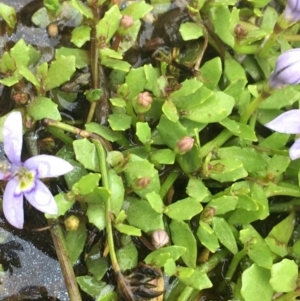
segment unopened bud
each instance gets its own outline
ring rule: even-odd
[[[78,227],[80,223],[80,221],[78,217],[74,215],[73,215],[69,216],[69,217],[65,219],[64,224],[65,222],[65,226],[67,230],[68,231],[73,231],[77,230]]]
[[[148,186],[150,182],[150,178],[146,177],[142,177],[142,178],[137,179],[134,184],[134,189],[143,189],[147,187]]]
[[[291,49],[283,53],[277,58],[275,68],[269,79],[269,84],[272,89],[280,88],[286,85],[295,85],[300,83],[299,69],[300,67],[300,48],[294,48],[296,49]]]
[[[139,93],[138,98],[138,104],[139,104],[145,108],[149,108],[151,105],[153,101],[153,100],[150,94],[146,90],[146,92]]]
[[[47,30],[50,37],[54,38],[58,36],[58,28],[57,24],[53,23],[52,23],[48,26]]]
[[[134,24],[134,21],[132,17],[128,15],[124,15],[121,19],[120,22],[120,26],[124,28],[124,29],[128,29],[130,27]]]
[[[191,150],[194,144],[194,139],[188,136],[186,136],[182,138],[177,142],[175,151],[178,153],[182,155]]]
[[[155,248],[158,249],[162,247],[168,243],[169,241],[169,237],[166,231],[164,230],[157,230],[153,232],[152,237],[152,243]]]
[[[286,6],[284,11],[283,14],[283,19],[289,22],[298,22],[300,19],[300,0],[287,0]]]

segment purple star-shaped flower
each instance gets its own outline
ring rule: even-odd
[[[275,131],[280,133],[293,134],[300,134],[300,111],[299,109],[295,109],[286,112],[280,115],[269,123],[265,124],[265,126]],[[292,146],[289,151],[289,155],[292,160],[294,160],[300,158],[300,139],[297,139]]]
[[[63,159],[49,155],[39,155],[28,159],[23,163],[21,160],[21,153],[23,140],[22,125],[22,117],[20,112],[15,111],[9,114],[4,123],[2,131],[3,135],[4,151],[10,162],[10,165],[6,162],[0,164],[0,180],[8,180],[3,197],[3,212],[8,222],[17,228],[22,229],[24,221],[23,202],[23,195],[37,210],[51,214],[57,214],[58,210],[57,205],[51,193],[44,183],[38,179],[48,177],[57,177],[73,170],[73,166]]]

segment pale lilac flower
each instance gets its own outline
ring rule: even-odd
[[[24,221],[23,202],[23,195],[30,203],[30,204],[40,211],[51,214],[57,214],[58,210],[57,205],[51,193],[44,183],[38,179],[48,177],[56,177],[68,173],[73,169],[72,165],[63,159],[48,155],[39,155],[28,159],[23,163],[21,161],[22,139],[22,118],[20,112],[13,112],[9,114],[4,123],[2,131],[3,135],[4,151],[10,162],[11,163],[3,162],[0,165],[0,180],[8,180],[3,197],[3,212],[8,222],[17,228],[22,229]]]
[[[286,112],[280,115],[269,123],[265,124],[265,126],[275,131],[280,133],[293,134],[300,134],[300,111],[299,109],[295,109]],[[292,146],[289,151],[289,155],[292,160],[294,160],[300,158],[300,138],[296,140]]]
[[[291,22],[298,22],[300,19],[300,0],[288,0],[284,11],[283,13],[283,17],[286,21]]]
[[[285,52],[278,57],[276,62],[275,69],[271,75],[269,80],[269,84],[271,88],[275,89],[287,85],[295,85],[300,83],[300,48],[295,48],[297,49],[292,49]]]

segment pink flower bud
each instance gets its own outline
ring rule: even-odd
[[[138,104],[142,105],[141,106],[145,108],[149,108],[151,105],[153,100],[150,94],[146,90],[146,92],[139,93],[138,98]]]
[[[184,154],[192,149],[192,148],[194,144],[194,139],[188,136],[185,136],[178,141],[176,145],[176,151],[180,154]]]
[[[152,243],[155,248],[158,249],[162,247],[168,243],[169,241],[169,237],[166,231],[164,230],[157,230],[153,232],[152,237]]]
[[[124,29],[128,29],[129,28],[134,24],[134,21],[132,17],[128,15],[124,15],[121,19],[120,22],[120,26],[124,28]]]
[[[150,181],[150,178],[146,177],[141,177],[143,178],[140,178],[135,181],[135,185],[134,185],[136,189],[141,189],[145,188],[149,185]]]

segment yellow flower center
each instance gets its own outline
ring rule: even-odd
[[[18,178],[18,184],[16,189],[16,193],[18,194],[22,192],[26,192],[31,190],[34,186],[35,184],[35,180],[36,172],[34,171],[27,170],[26,168],[22,167],[18,169],[16,173],[16,177]]]

